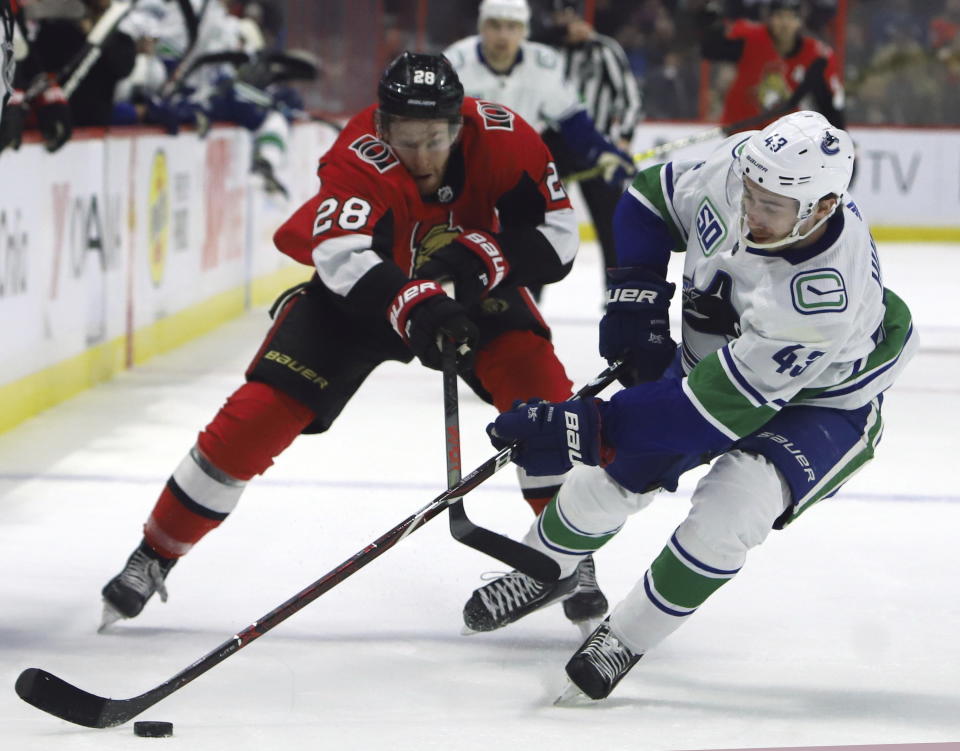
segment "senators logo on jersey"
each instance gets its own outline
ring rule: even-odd
[[[351,143],[349,148],[353,151],[365,162],[369,163],[382,174],[400,164],[399,160],[387,144],[370,134],[364,134]]]
[[[446,224],[425,225],[421,222],[417,222],[412,229],[410,239],[410,250],[413,269],[416,270],[429,260],[436,251],[447,245],[463,232],[462,228],[456,225],[451,214]]]

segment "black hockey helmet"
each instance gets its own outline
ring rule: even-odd
[[[768,10],[770,13],[781,10],[791,10],[799,15],[803,16],[804,7],[803,0],[770,0],[768,4]]]
[[[452,65],[444,55],[404,52],[388,65],[381,78],[378,87],[379,109],[383,114],[416,119],[446,119],[450,121],[459,120],[464,89]]]

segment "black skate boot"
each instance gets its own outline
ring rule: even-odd
[[[577,567],[578,584],[576,593],[563,601],[563,607],[566,617],[575,624],[588,624],[586,630],[582,632],[584,638],[593,631],[596,624],[605,614],[608,608],[608,601],[597,585],[594,560],[592,555],[587,555]]]
[[[566,664],[566,673],[572,683],[556,702],[558,704],[568,704],[573,703],[584,695],[593,700],[605,699],[617,684],[642,657],[642,653],[636,655],[611,632],[608,617],[594,631]]]
[[[161,601],[167,601],[167,592],[165,586],[165,578],[178,559],[160,557],[144,540],[128,559],[124,568],[119,574],[109,581],[102,591],[104,609],[100,631],[121,618],[133,618],[142,611],[146,603],[155,592],[159,594]]]
[[[538,609],[562,599],[575,591],[578,579],[577,572],[556,582],[544,583],[517,571],[512,571],[477,589],[465,605],[463,613],[464,623],[469,632],[491,631],[503,627]]]

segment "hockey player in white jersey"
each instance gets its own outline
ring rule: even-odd
[[[692,494],[690,511],[632,591],[593,632],[565,666],[571,682],[565,697],[604,699],[638,660],[686,621],[709,596],[741,570],[749,550],[836,491],[871,458],[882,435],[882,397],[917,346],[907,305],[883,285],[878,253],[865,220],[847,192],[855,157],[849,134],[830,125],[822,115],[807,111],[785,116],[761,131],[739,134],[725,141],[706,161],[655,165],[639,174],[619,204],[615,222],[619,268],[610,271],[607,311],[600,327],[600,350],[605,359],[625,361],[627,387],[607,401],[531,402],[501,415],[488,429],[495,446],[521,441],[517,462],[533,475],[571,470],[563,486],[526,535],[525,542],[556,559],[565,578],[547,585],[515,572],[479,588],[464,607],[465,625],[478,632],[498,628],[575,591],[574,566],[615,535],[629,515],[648,505],[660,489],[675,491],[680,474],[704,462],[714,461]],[[675,287],[665,280],[670,251],[685,251],[681,344],[678,349],[670,337],[668,307]]]
[[[552,126],[558,129],[571,149],[588,163],[602,166],[604,180],[621,185],[635,170],[631,157],[599,132],[580,100],[573,84],[565,79],[561,57],[550,46],[526,40],[530,18],[530,9],[526,0],[483,0],[479,7],[478,34],[459,40],[443,52],[458,73],[467,95],[505,105],[517,113],[540,133]]]

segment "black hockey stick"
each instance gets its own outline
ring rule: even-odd
[[[540,581],[557,581],[560,573],[559,566],[552,559],[522,543],[474,524],[468,517],[463,506],[462,497],[448,501],[448,518],[451,535],[458,541],[472,548],[491,556]],[[449,339],[441,343],[444,404],[446,462],[448,487],[453,487],[460,481],[461,461],[458,401],[458,376],[456,366],[456,343]]]
[[[448,520],[451,534],[457,541],[499,560],[540,581],[557,581],[560,573],[559,567],[553,559],[521,542],[476,525],[467,515],[460,497],[449,502]],[[445,351],[444,368],[444,398],[446,419],[448,479],[451,475],[451,454],[455,451],[459,468],[459,433],[457,409],[457,385],[455,363]],[[615,380],[623,362],[617,361],[578,391],[572,398],[577,399],[593,397]],[[504,450],[512,451],[518,446],[516,442]]]
[[[189,683],[255,640],[288,618],[394,546],[411,533],[444,510],[452,499],[458,499],[478,486],[510,462],[516,448],[515,444],[504,448],[425,506],[300,592],[165,682],[137,696],[127,699],[112,699],[91,694],[42,669],[30,667],[21,673],[15,684],[16,693],[26,702],[61,719],[88,727],[103,728],[121,725]],[[596,394],[615,377],[614,367],[609,367],[584,389],[597,383]]]

